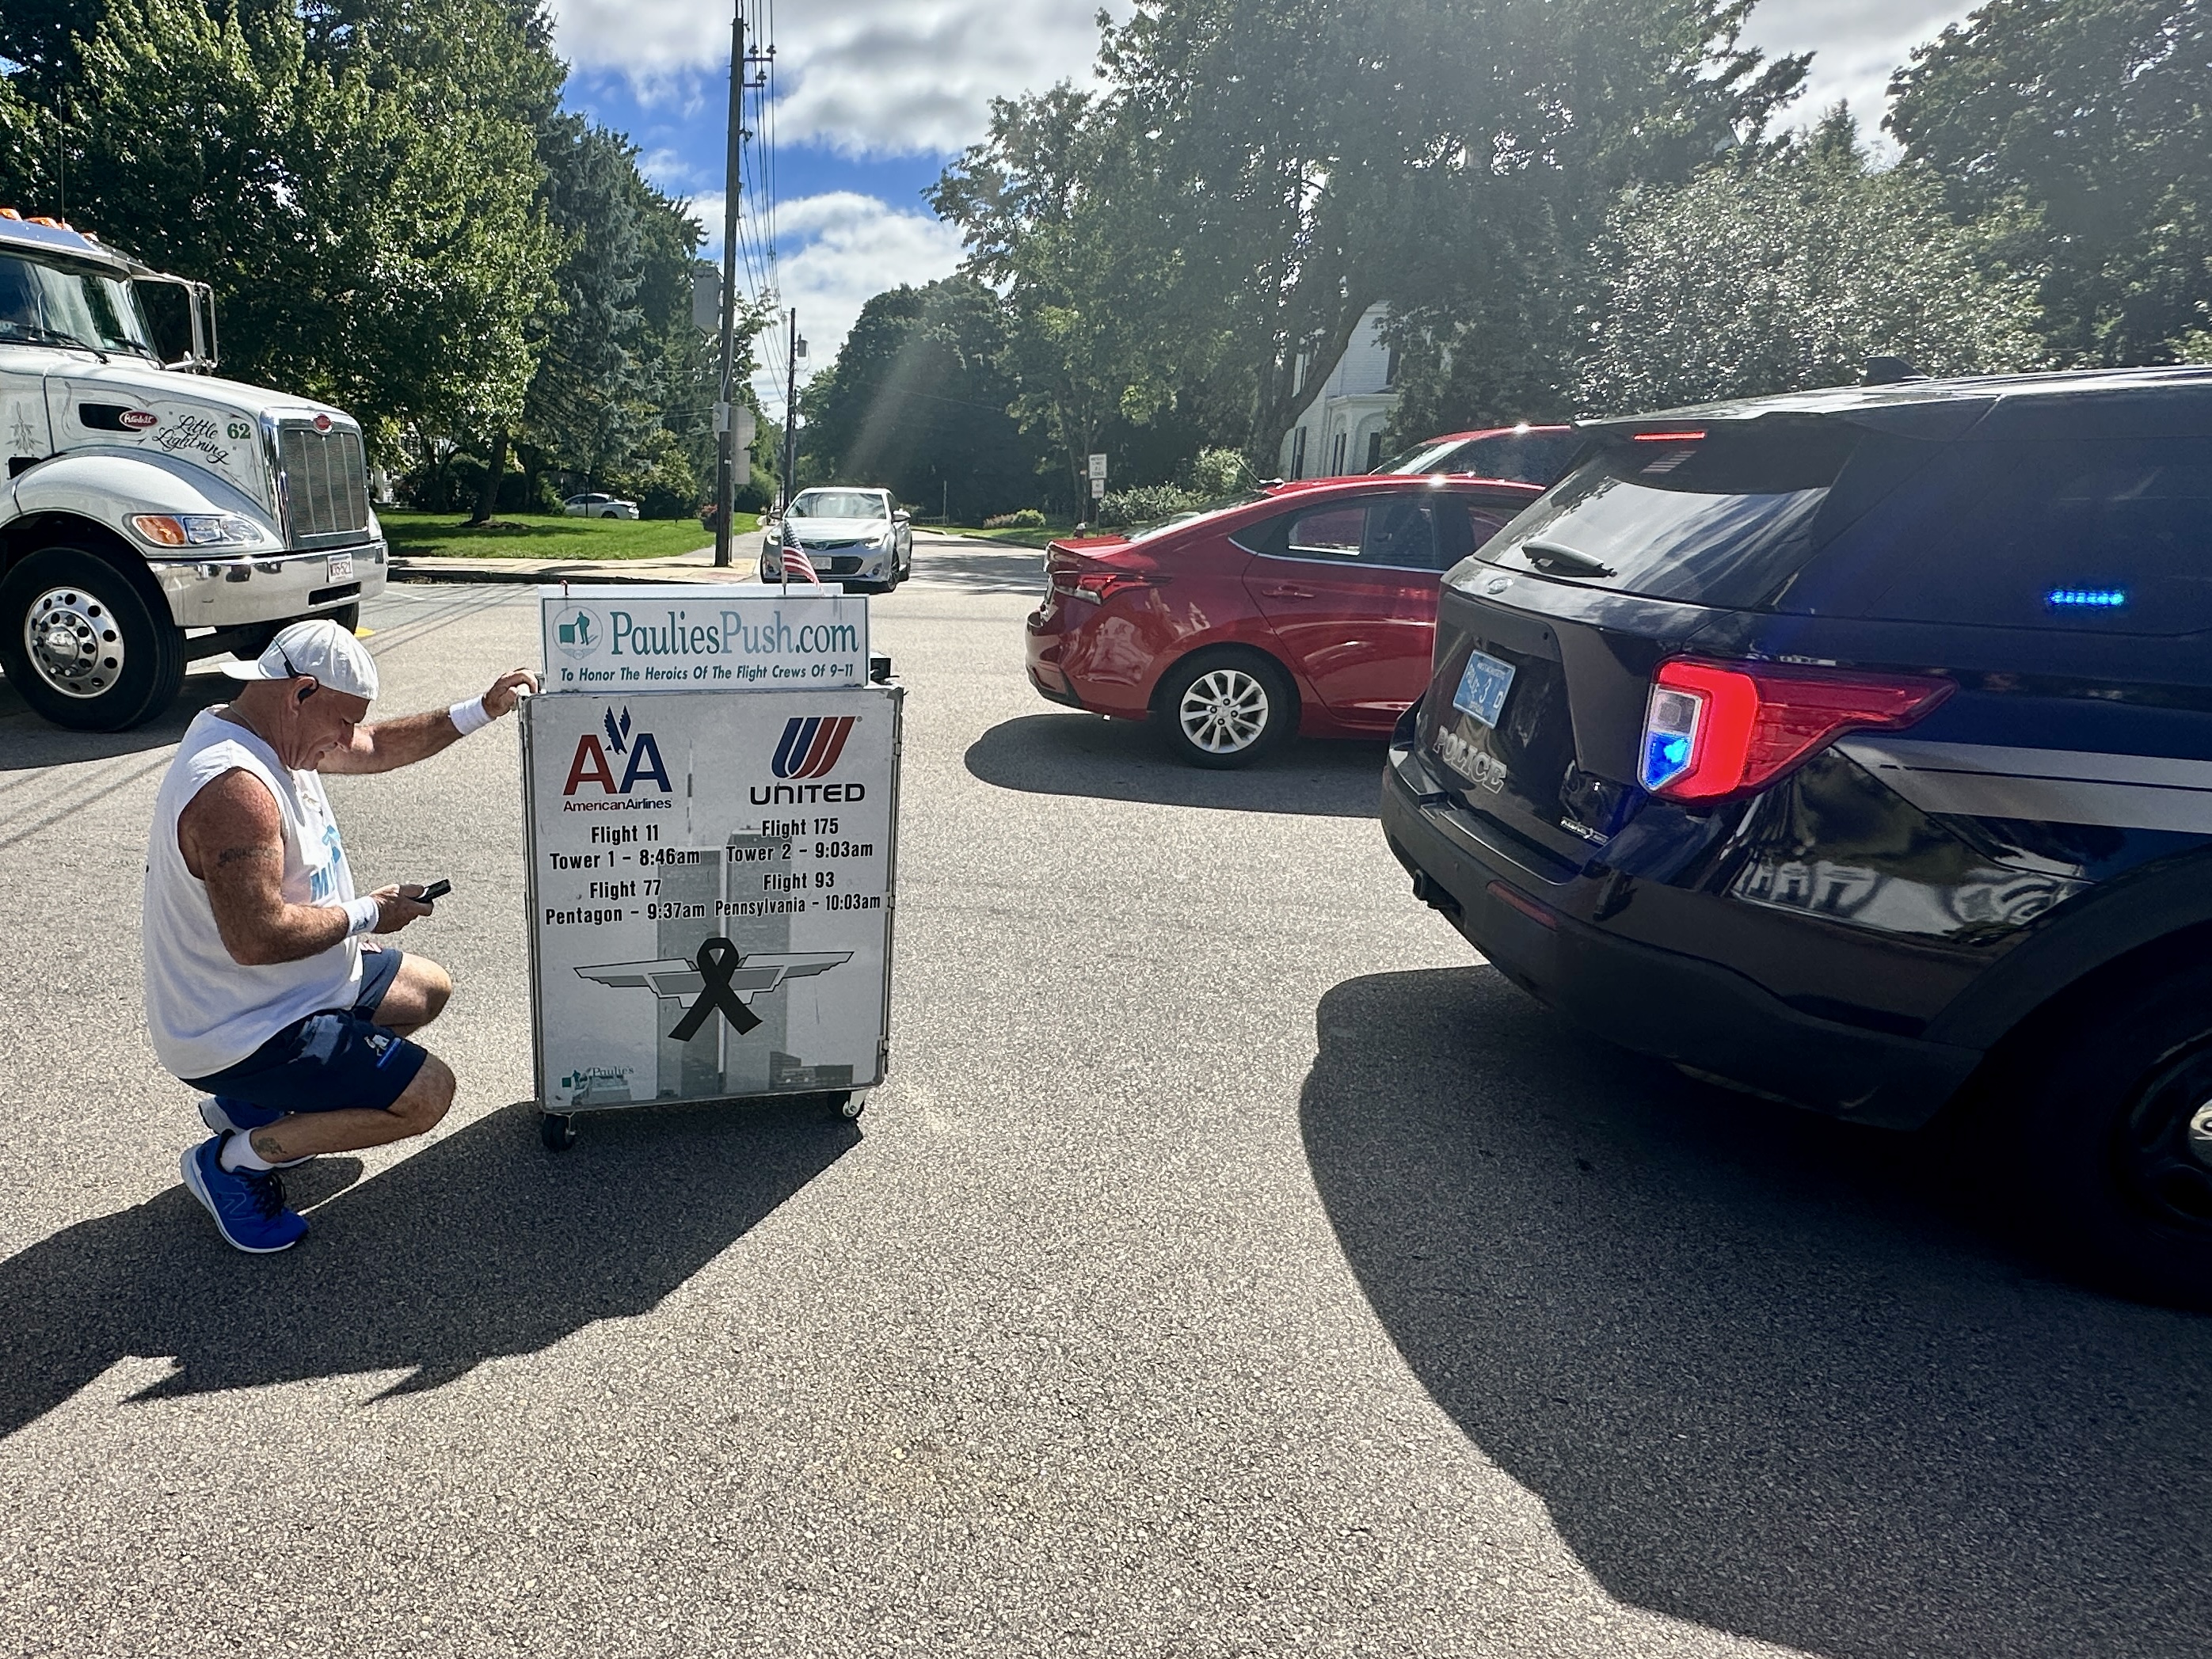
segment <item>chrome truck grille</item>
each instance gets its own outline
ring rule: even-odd
[[[368,528],[369,511],[364,450],[357,431],[335,426],[319,431],[312,424],[287,422],[279,427],[278,445],[282,485],[290,540],[295,547],[359,540]]]

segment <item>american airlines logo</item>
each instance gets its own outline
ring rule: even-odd
[[[780,779],[799,780],[826,776],[836,764],[859,716],[793,718],[787,722],[772,763],[773,773]]]

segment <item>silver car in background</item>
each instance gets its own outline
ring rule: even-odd
[[[787,545],[802,550],[820,580],[839,582],[849,588],[889,592],[912,573],[913,539],[909,517],[886,488],[829,486],[804,489],[794,498],[781,521],[763,538],[760,563],[761,580],[782,580],[781,551]]]
[[[635,501],[603,493],[592,492],[572,496],[563,502],[562,510],[566,515],[599,519],[637,520],[640,516],[639,506]]]

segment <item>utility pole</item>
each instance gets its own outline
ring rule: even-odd
[[[722,270],[719,391],[715,413],[718,452],[714,565],[724,568],[732,563],[736,426],[734,404],[737,228],[741,188],[742,95],[747,73],[742,0],[732,0],[732,41],[728,94]]]
[[[795,306],[789,312],[787,353],[787,383],[785,416],[783,484],[783,505],[787,512],[795,492],[796,436],[798,426],[795,392],[797,362],[805,348],[797,334],[797,313]]]

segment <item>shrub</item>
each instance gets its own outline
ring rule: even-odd
[[[1103,499],[1095,521],[1101,526],[1127,526],[1153,523],[1201,508],[1207,498],[1202,495],[1170,484],[1156,484],[1108,492]]]
[[[1041,529],[1046,527],[1048,521],[1043,513],[1036,508],[1024,508],[1012,513],[987,518],[982,527],[986,529]]]
[[[1200,450],[1185,468],[1185,481],[1191,491],[1204,498],[1219,498],[1237,495],[1249,487],[1251,475],[1242,453],[1231,447],[1217,447]]]

